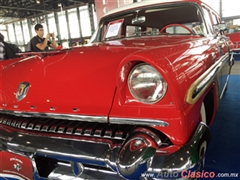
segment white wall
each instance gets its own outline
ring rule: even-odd
[[[219,14],[220,9],[220,0],[201,0],[204,2],[214,9],[219,15],[220,13]]]

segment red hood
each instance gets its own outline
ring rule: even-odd
[[[2,93],[0,109],[29,112],[54,113],[59,113],[104,116],[107,116],[110,110],[114,97],[116,86],[116,72],[120,63],[125,57],[144,49],[147,49],[158,46],[168,46],[184,40],[183,38],[179,39],[174,38],[158,39],[151,38],[151,40],[144,38],[137,40],[112,41],[104,44],[82,47],[77,47],[70,51],[48,56],[42,59],[38,58],[34,58],[24,61],[20,61],[7,65],[3,65],[2,76],[2,88],[0,89]],[[19,101],[16,98],[16,93],[21,82],[26,82],[30,83],[29,89],[25,98]]]
[[[120,61],[128,54],[133,52],[131,50],[125,51],[115,50],[109,50],[93,47],[80,49],[80,48],[74,49],[67,53],[65,53],[49,56],[42,59],[34,58],[21,62],[19,62],[4,66],[2,73],[2,104],[6,104],[2,108],[6,110],[43,112],[60,113],[73,113],[72,109],[74,108],[78,109],[78,114],[84,114],[93,115],[92,112],[96,115],[107,115],[113,99],[116,86],[116,70]],[[25,98],[20,101],[16,100],[16,94],[18,87],[21,82],[26,82],[30,83],[28,92]],[[49,109],[57,109],[53,111]]]

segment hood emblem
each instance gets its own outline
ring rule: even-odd
[[[18,89],[16,93],[16,99],[19,101],[25,98],[27,94],[30,84],[31,83],[25,82],[23,82],[19,84]]]
[[[14,164],[14,169],[18,171],[20,171],[21,167],[22,166],[18,163],[16,164]]]

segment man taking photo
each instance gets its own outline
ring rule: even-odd
[[[57,44],[55,40],[55,36],[54,33],[47,33],[46,38],[42,37],[44,36],[44,29],[42,25],[40,24],[36,24],[35,27],[35,31],[37,35],[32,38],[30,42],[30,50],[27,47],[27,51],[32,51],[37,52],[45,51],[49,50],[49,47],[55,49],[57,46]]]

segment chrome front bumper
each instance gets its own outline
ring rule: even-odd
[[[120,175],[117,164],[118,155],[122,147],[123,142],[117,140],[86,137],[76,138],[73,136],[54,136],[50,133],[37,135],[33,133],[19,130],[0,123],[0,151],[5,151],[14,153],[21,155],[30,159],[32,163],[34,172],[33,173],[34,179],[52,179],[56,180],[65,179],[76,179],[125,179]],[[202,142],[208,142],[210,137],[210,132],[208,127],[203,123],[199,123],[192,137],[187,144],[183,146],[177,151],[170,154],[162,151],[160,147],[155,154],[147,163],[147,171],[139,173],[142,174],[138,179],[147,179],[145,175],[148,174],[153,174],[151,177],[163,179],[159,174],[165,173],[174,173],[179,175],[173,178],[181,178],[182,171],[187,170],[195,171],[200,167],[203,157],[199,158],[199,148]],[[45,175],[44,166],[49,171],[48,176]],[[40,169],[39,168],[39,164],[45,164]]]

